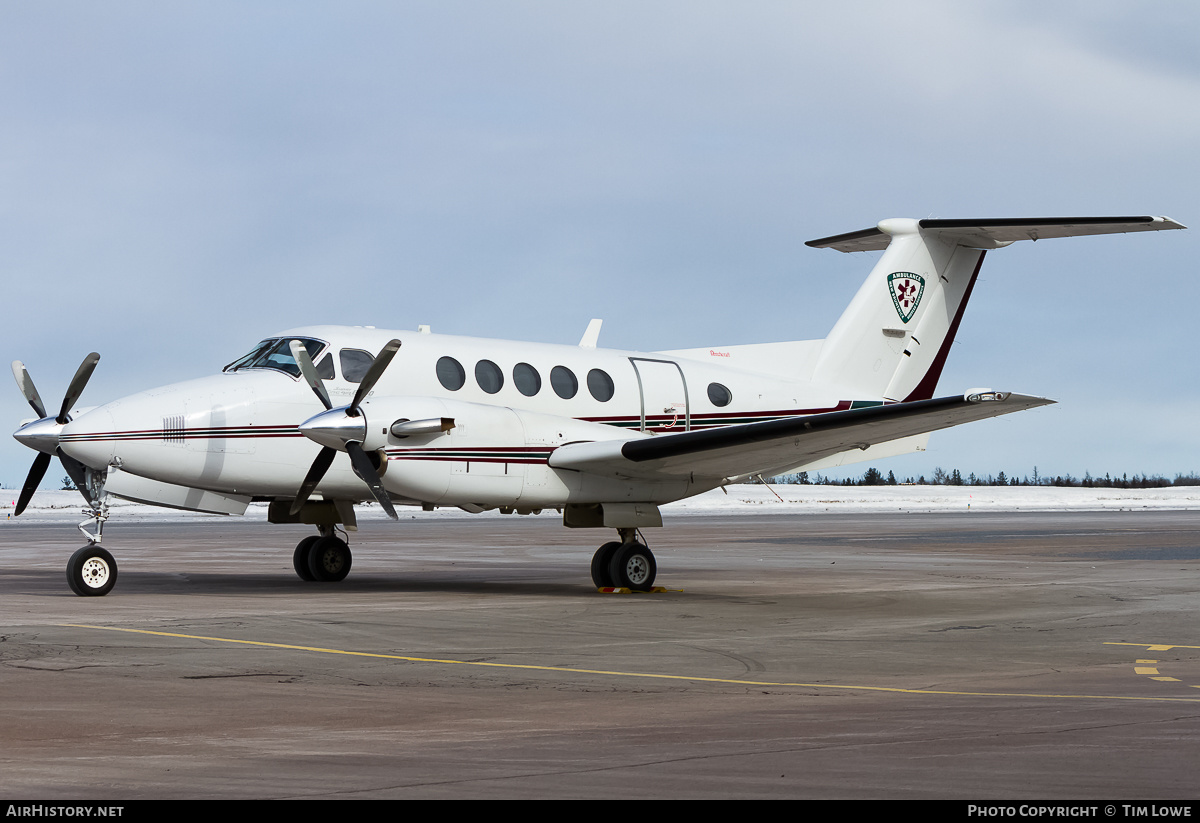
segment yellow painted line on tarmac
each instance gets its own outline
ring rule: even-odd
[[[1159,675],[1157,665],[1159,661],[1155,659],[1136,659],[1134,668],[1135,674],[1148,676],[1152,680],[1166,682],[1183,682],[1180,678]],[[1104,645],[1128,645],[1146,648],[1151,651],[1169,650],[1175,648],[1200,648],[1200,646],[1166,645],[1107,642]],[[1192,688],[1200,688],[1200,686],[1192,686]]]
[[[1200,703],[1200,698],[1152,697],[1117,695],[1057,694],[1001,692],[978,692],[920,689],[842,684],[762,681],[683,675],[577,668],[528,664],[483,662],[354,651],[218,637],[84,624],[58,624],[63,627],[119,632],[299,651],[411,662],[482,667],[515,670],[527,670],[662,680],[741,685],[880,692],[919,695],[1006,697],[1049,699],[1110,700],[1152,702],[1175,702]]]
[[[1145,648],[1149,651],[1167,651],[1173,649],[1200,649],[1200,645],[1183,645],[1175,644],[1171,645],[1124,642],[1105,642],[1104,645],[1116,645],[1131,646]]]

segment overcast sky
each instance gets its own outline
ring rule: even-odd
[[[804,240],[873,226],[881,218],[1166,214],[1188,225],[1200,225],[1200,4],[1108,2],[517,2],[0,2],[0,256],[5,291],[0,360],[25,360],[47,404],[55,407],[82,357],[93,349],[103,356],[82,405],[214,372],[275,331],[310,323],[343,323],[555,342],[576,343],[591,317],[605,319],[600,345],[647,350],[824,337],[878,256],[807,249]],[[937,394],[987,386],[1054,397],[1060,404],[935,435],[928,453],[879,464],[903,476],[942,468],[1018,474],[1200,472],[1196,343],[1198,230],[1024,243],[989,254]],[[7,437],[0,444],[0,483],[20,487],[34,454]],[[31,411],[9,377],[0,408],[13,429]]]

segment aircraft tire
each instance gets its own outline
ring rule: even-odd
[[[311,546],[321,539],[321,535],[312,535],[300,541],[295,550],[293,557],[293,563],[294,569],[300,579],[307,582],[311,582],[316,580],[309,568],[309,557]]]
[[[315,581],[324,582],[339,582],[348,575],[352,562],[352,556],[348,545],[338,537],[332,535],[318,538],[310,547],[308,554],[308,568]]]
[[[648,591],[652,588],[656,574],[656,562],[649,548],[637,542],[629,542],[621,545],[610,561],[610,574],[616,586],[637,591]]]
[[[73,592],[80,596],[103,596],[109,593],[115,585],[118,572],[114,557],[99,545],[91,544],[76,551],[68,562],[66,570],[67,581]]]
[[[602,545],[594,554],[591,565],[591,577],[597,588],[605,588],[615,586],[610,571],[611,560],[616,551],[622,547],[620,542],[614,541]]]

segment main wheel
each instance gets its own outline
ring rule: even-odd
[[[321,535],[312,535],[301,540],[294,551],[293,560],[294,570],[301,579],[310,582],[316,580],[309,568],[309,556],[311,548],[315,543],[321,539]]]
[[[349,572],[352,564],[352,556],[348,545],[338,537],[330,535],[318,539],[310,546],[308,554],[308,568],[314,580],[322,582],[337,582],[343,580]]]
[[[613,555],[622,546],[620,542],[613,541],[602,545],[594,554],[591,565],[591,577],[597,588],[605,588],[615,586],[610,570],[610,566]]]
[[[613,585],[637,591],[649,591],[652,587],[656,574],[656,562],[649,548],[635,541],[621,545],[615,552],[610,562],[609,571]]]
[[[67,580],[72,590],[79,596],[103,596],[110,592],[117,580],[117,566],[112,555],[99,545],[91,544],[76,551],[68,562],[66,570]]]

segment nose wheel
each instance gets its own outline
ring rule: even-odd
[[[69,560],[66,572],[69,586],[78,596],[102,596],[108,594],[114,586],[117,578],[117,566],[112,555],[99,545],[90,544],[75,552]]]

